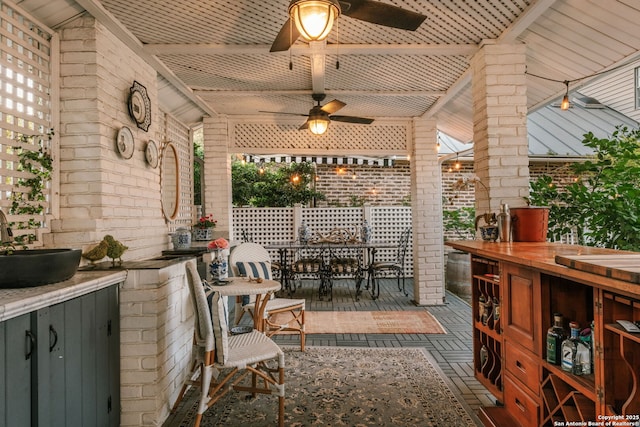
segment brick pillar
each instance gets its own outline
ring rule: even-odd
[[[231,178],[231,159],[229,151],[228,132],[228,122],[226,118],[218,117],[216,118],[205,118],[203,123],[204,155],[205,205],[203,209],[203,214],[213,214],[218,221],[216,231],[221,235],[229,238],[233,235],[232,224],[232,201]]]
[[[411,152],[412,221],[414,268],[414,292],[415,302],[420,305],[430,305],[443,304],[445,295],[443,275],[444,268],[441,189],[440,168],[437,157],[436,145],[437,141],[436,121],[431,119],[414,119],[413,126],[414,140]]]
[[[474,110],[474,143],[475,173],[488,190],[488,194],[481,186],[476,186],[476,209],[477,213],[490,212],[498,212],[500,203],[507,203],[513,207],[525,205],[524,199],[529,193],[528,146],[526,122],[527,118],[525,63],[525,44],[495,44],[485,41],[477,54],[472,58],[471,65],[473,73],[472,82],[472,91]]]

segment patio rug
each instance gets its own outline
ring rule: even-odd
[[[454,394],[446,378],[430,355],[422,348],[367,348],[317,347],[309,346],[304,353],[293,347],[284,347],[286,364],[285,426],[409,426],[432,427],[474,427],[477,419],[468,406]],[[276,396],[258,395],[256,399],[248,401],[243,397],[247,394],[232,391],[215,404],[203,417],[202,426],[277,426],[278,400]],[[185,398],[176,413],[165,422],[164,427],[186,427],[192,424],[197,406],[195,393],[191,392]]]
[[[328,333],[345,334],[349,333],[378,334],[442,334],[446,332],[437,319],[427,311],[410,310],[406,311],[305,311],[305,330],[307,334],[321,334]],[[290,313],[280,313],[274,318],[277,324],[286,323],[287,318],[291,318]]]

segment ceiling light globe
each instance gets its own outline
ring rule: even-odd
[[[295,0],[290,3],[289,10],[289,14],[296,26],[302,37],[308,41],[321,41],[327,38],[335,20],[340,14],[341,10],[337,0]]]
[[[318,118],[314,119],[308,119],[308,127],[311,133],[315,135],[320,135],[324,134],[327,130],[330,121],[323,118]]]

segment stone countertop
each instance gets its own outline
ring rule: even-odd
[[[105,288],[124,281],[127,276],[126,270],[95,270],[93,271],[78,271],[71,279],[61,282],[37,287],[6,289],[0,289],[0,321],[4,321],[26,313],[59,303]]]

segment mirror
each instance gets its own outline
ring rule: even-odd
[[[177,151],[173,143],[167,142],[164,146],[162,153],[161,172],[161,199],[163,214],[167,220],[175,220],[178,214],[179,204],[179,164]]]

